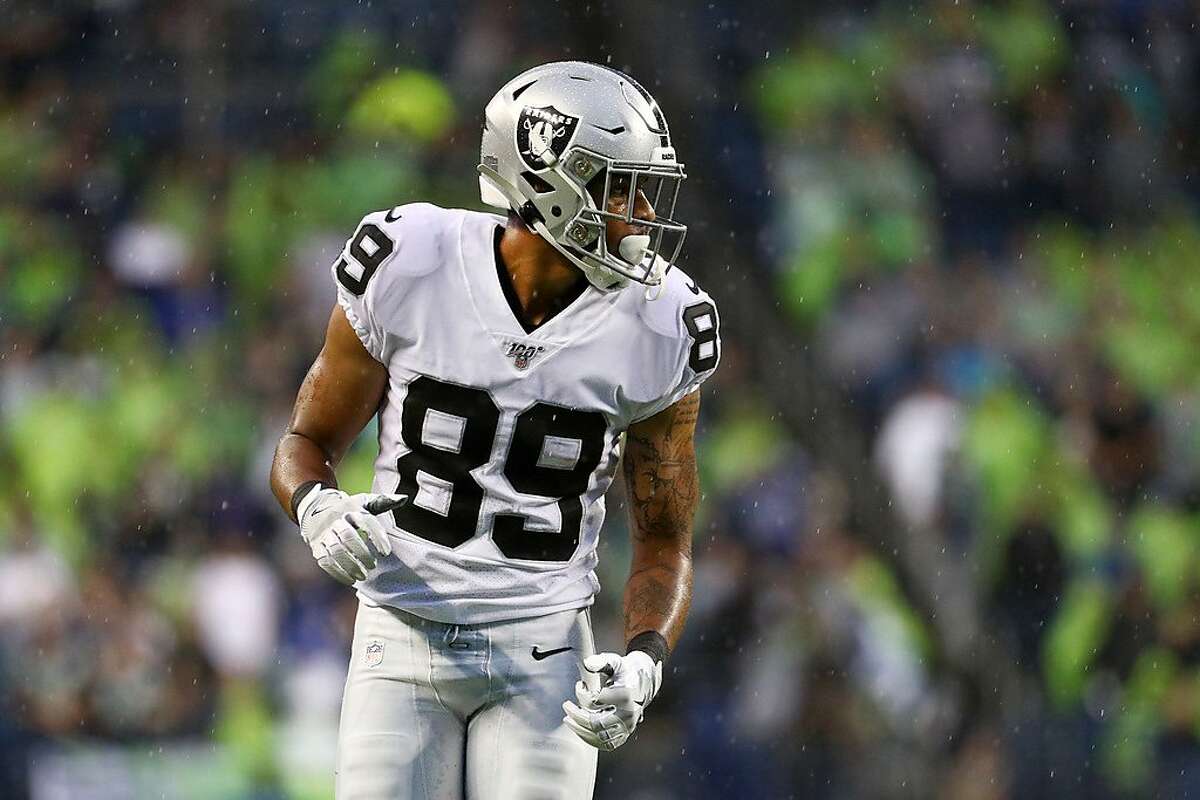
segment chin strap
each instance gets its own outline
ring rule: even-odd
[[[645,301],[653,301],[660,297],[665,285],[666,275],[669,269],[666,261],[657,255],[653,255],[654,260],[648,275],[657,279],[655,283],[646,285],[644,296]]]

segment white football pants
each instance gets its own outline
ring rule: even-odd
[[[562,701],[573,698],[581,660],[595,651],[588,612],[573,610],[534,618],[471,626],[432,622],[400,611],[359,602],[349,670],[341,711],[336,772],[336,800],[589,800],[594,788],[597,753],[562,724]]]

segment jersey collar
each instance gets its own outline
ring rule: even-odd
[[[504,220],[495,214],[468,214],[460,231],[458,253],[459,267],[475,313],[484,329],[499,341],[526,340],[545,345],[563,345],[576,340],[593,330],[616,306],[623,292],[602,292],[589,285],[573,300],[530,330],[522,324],[505,293],[496,262],[495,242],[498,226],[503,226]]]
[[[576,285],[550,309],[544,318],[536,324],[528,322],[523,313],[511,276],[504,263],[501,251],[501,242],[504,231],[503,226],[497,226],[493,236],[493,254],[498,282],[504,298],[515,321],[527,335],[532,334],[543,326],[548,324],[561,312],[565,312],[581,300],[582,296],[594,290],[586,279],[581,275]]]

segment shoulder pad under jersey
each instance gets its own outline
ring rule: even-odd
[[[427,203],[412,203],[370,213],[363,217],[331,268],[337,291],[338,301],[366,349],[378,360],[384,361],[384,347],[390,316],[398,313],[403,300],[416,281],[442,267],[452,253],[463,219],[469,212],[443,208]]]
[[[666,276],[654,299],[646,299],[645,293],[636,287],[628,289],[636,292],[638,313],[645,326],[660,339],[659,346],[667,349],[661,363],[672,363],[672,373],[664,383],[661,395],[641,407],[634,419],[641,419],[651,416],[666,408],[695,389],[714,372],[720,359],[721,350],[719,314],[711,297],[680,269],[672,268]]]

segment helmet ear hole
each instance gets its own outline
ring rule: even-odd
[[[554,187],[545,180],[534,173],[529,171],[521,172],[521,177],[524,178],[534,192],[538,194],[546,194],[554,191]]]

